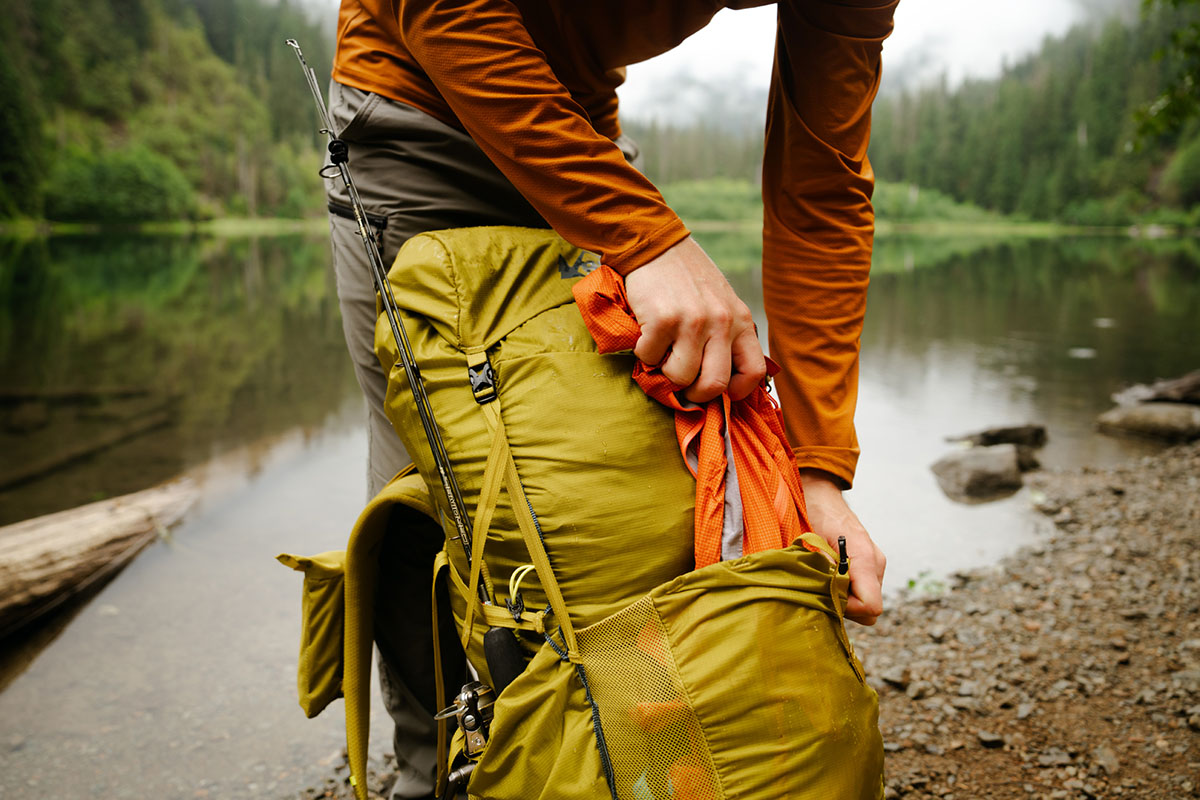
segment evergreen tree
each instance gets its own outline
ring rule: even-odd
[[[1123,224],[1157,207],[1191,203],[1191,141],[1200,131],[1184,128],[1163,132],[1147,147],[1137,148],[1136,110],[1172,84],[1174,64],[1154,60],[1153,53],[1178,39],[1192,17],[1183,4],[1200,6],[1200,0],[1179,0],[1180,8],[1163,9],[1130,24],[1115,19],[1097,28],[1081,26],[1056,39],[1047,39],[1038,53],[1005,68],[997,80],[969,80],[950,92],[943,83],[877,101],[870,155],[880,180],[906,181],[941,190],[958,200],[1032,218],[1103,224]],[[1172,169],[1177,153],[1188,156]]]
[[[1151,14],[1160,9],[1174,9],[1184,12],[1178,27],[1171,32],[1169,44],[1158,53],[1158,57],[1170,62],[1171,75],[1165,87],[1156,98],[1139,112],[1140,133],[1147,136],[1178,132],[1188,120],[1200,113],[1200,12],[1200,0],[1145,0],[1144,7]]]

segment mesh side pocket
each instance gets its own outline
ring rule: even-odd
[[[688,700],[663,626],[650,596],[643,599],[599,623],[578,632],[578,645],[594,701],[599,710],[603,734],[615,777],[617,798],[633,800],[716,800],[723,797],[712,758],[697,717]]]

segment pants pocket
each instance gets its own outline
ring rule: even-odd
[[[334,132],[337,138],[351,139],[363,128],[381,99],[379,95],[334,82],[333,81],[330,90],[330,116],[333,123],[339,130]]]

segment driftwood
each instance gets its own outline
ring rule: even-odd
[[[946,437],[946,441],[953,442],[967,442],[974,446],[990,446],[1008,443],[1031,448],[1040,448],[1046,443],[1046,430],[1043,425],[1031,424],[1023,425],[994,427],[975,432]]]
[[[1190,404],[1200,404],[1200,369],[1177,378],[1158,381],[1149,385],[1137,384],[1129,387],[1113,395],[1113,400],[1120,405],[1131,405],[1137,403],[1156,402],[1160,401]]]
[[[191,481],[183,480],[162,486],[13,524],[0,528],[0,639],[56,607],[66,600],[115,573],[167,528],[178,522],[197,497],[198,491]]]

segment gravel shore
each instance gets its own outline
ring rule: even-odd
[[[887,751],[887,798],[1179,798],[1200,795],[1200,597],[1196,589],[1200,572],[1200,443],[1170,449],[1122,468],[1065,473],[1035,473],[1028,481],[1048,522],[1045,540],[994,567],[952,577],[946,590],[894,602],[875,629],[855,632],[856,646],[880,695],[880,722]]]
[[[1200,442],[1167,450],[1121,468],[1029,475],[1031,493],[1046,518],[1045,540],[990,568],[954,575],[943,583],[933,581],[893,600],[877,627],[853,631],[854,643],[880,696],[880,723],[887,752],[886,798],[946,800],[984,798],[1176,798],[1200,796],[1200,550]],[[300,791],[299,797],[352,798],[343,765],[321,786]],[[389,761],[374,765],[369,783],[375,797],[393,781]]]

